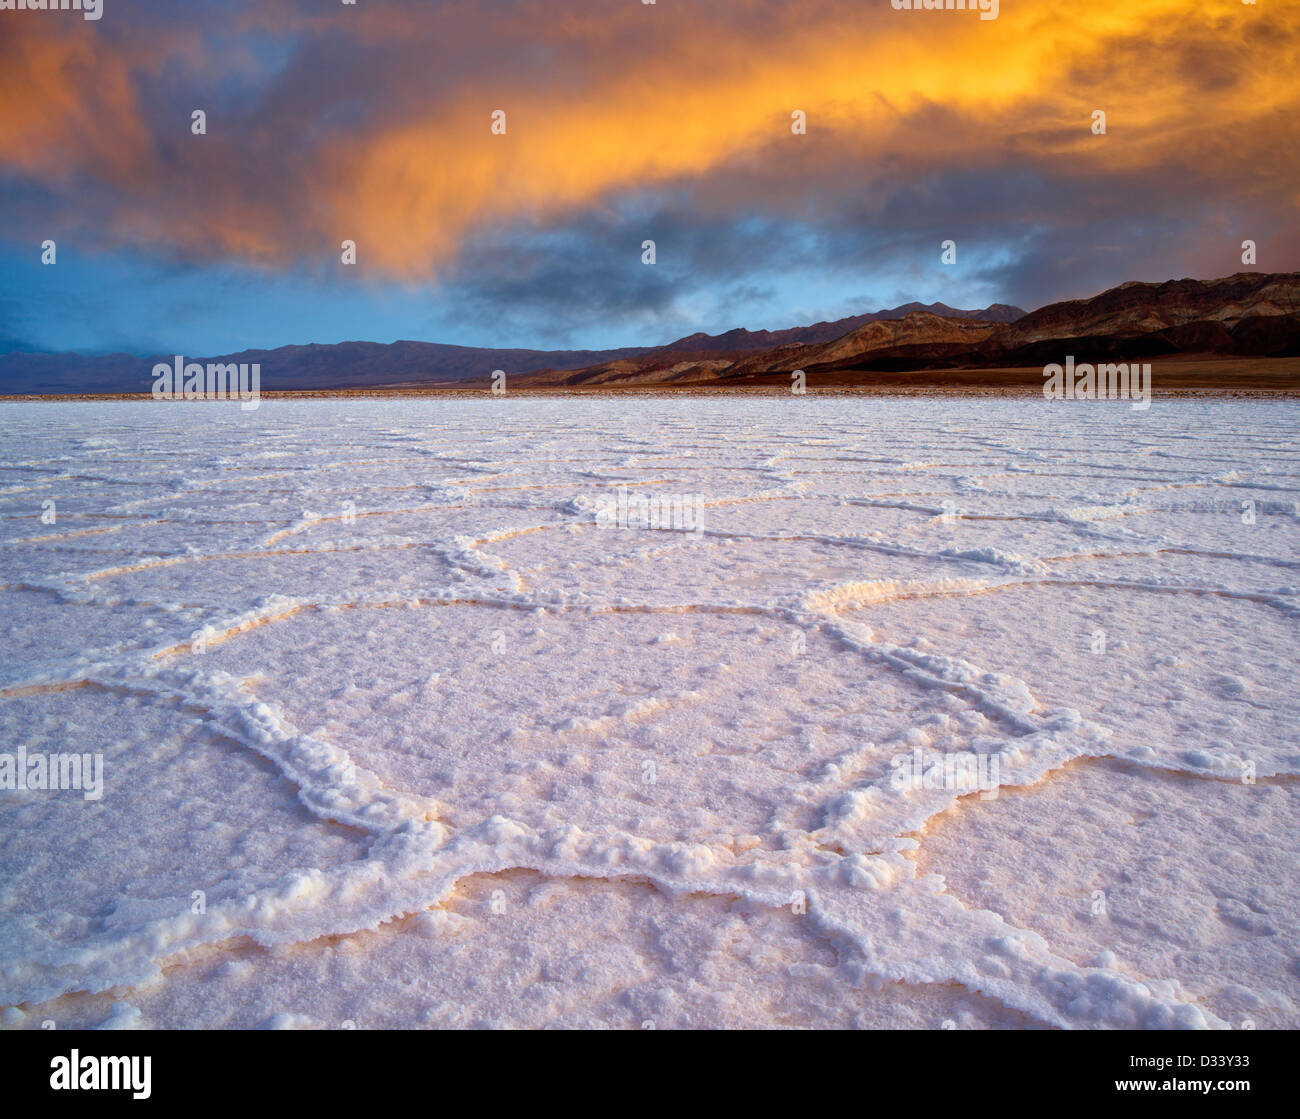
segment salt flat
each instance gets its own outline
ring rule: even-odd
[[[1296,403],[1158,399],[1142,414],[1121,403],[831,397],[498,399],[265,401],[254,413],[219,404],[6,404],[0,441],[0,718],[11,766],[69,753],[102,758],[102,790],[0,787],[0,1002],[5,1027],[496,1026],[1300,1027],[1300,693],[1294,683],[1300,603],[1300,407]]]

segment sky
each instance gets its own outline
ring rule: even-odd
[[[898,10],[887,0],[332,0],[105,0],[97,21],[75,11],[0,10],[0,350],[213,354],[291,344],[412,339],[494,347],[597,348],[663,343],[693,332],[792,327],[921,300],[970,309],[1001,301],[1029,309],[1135,280],[1208,279],[1244,270],[1241,242],[1256,241],[1258,271],[1300,270],[1300,0],[1090,0],[1001,0],[996,20],[965,11]],[[342,263],[343,241],[356,242],[356,264]],[[193,111],[206,113],[206,135],[193,132]],[[43,243],[53,240],[56,263],[42,263]],[[1106,112],[1106,133],[1094,133],[1094,111]]]

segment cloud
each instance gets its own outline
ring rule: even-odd
[[[967,291],[1005,283],[1005,298],[1038,302],[1178,265],[1233,271],[1231,246],[1252,235],[1261,240],[1261,267],[1295,267],[1299,189],[1292,164],[1300,139],[1300,9],[1263,5],[1187,5],[1180,0],[1006,3],[995,22],[964,12],[902,12],[857,0],[682,0],[659,4],[491,0],[396,6],[142,1],[110,6],[98,24],[34,13],[5,13],[0,55],[0,171],[8,241],[58,235],[91,252],[139,251],[193,268],[231,264],[325,278],[337,272],[340,241],[358,241],[360,275],[371,284],[430,285],[454,305],[526,324],[603,314],[647,322],[687,322],[704,294],[719,311],[790,297],[781,271],[822,268],[856,291],[873,268],[893,270],[874,284],[917,296],[946,282],[933,264],[941,238],[961,244]],[[657,270],[637,269],[642,236],[669,246]],[[208,135],[190,135],[191,109],[208,112]],[[808,135],[790,132],[792,110],[807,112]],[[1107,112],[1107,135],[1091,134],[1092,110]],[[506,135],[491,134],[491,112],[506,111]]]

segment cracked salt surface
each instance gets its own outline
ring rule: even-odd
[[[253,414],[211,405],[7,404],[0,446],[0,708],[6,752],[103,754],[104,794],[0,787],[0,1019],[5,1027],[450,1026],[1240,1027],[1300,1025],[1296,814],[1300,702],[1293,684],[1300,589],[1300,484],[1294,403],[1167,400],[1140,416],[1118,405],[775,397],[405,401],[268,401]],[[630,494],[699,498],[699,532],[598,525],[592,510],[625,487]],[[932,762],[967,758],[996,774],[996,790],[933,779]]]

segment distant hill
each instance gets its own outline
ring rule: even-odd
[[[995,323],[1012,323],[1026,314],[1022,309],[1004,304],[994,304],[984,310],[970,311],[954,309],[940,302],[928,305],[912,302],[895,308],[779,331],[753,331],[736,329],[720,335],[694,334],[678,340],[656,352],[689,353],[764,350],[797,343],[814,344],[837,339],[862,326],[882,320],[897,320],[916,313],[926,313],[948,318],[960,318]]]
[[[434,387],[489,382],[494,369],[504,369],[511,378],[543,370],[576,370],[650,354],[760,351],[795,341],[811,343],[832,340],[865,323],[901,318],[916,310],[1002,322],[1021,317],[1022,310],[998,304],[981,311],[957,311],[938,303],[928,308],[915,304],[777,332],[736,329],[721,335],[694,334],[663,347],[637,347],[600,351],[552,351],[480,348],[411,341],[390,343],[353,342],[286,346],[271,350],[248,350],[220,356],[183,355],[188,361],[260,364],[263,391],[413,386]],[[150,391],[154,364],[171,361],[175,355],[85,355],[17,352],[0,356],[0,394],[43,393],[129,393]]]
[[[827,341],[790,340],[766,350],[657,351],[610,360],[581,370],[548,370],[522,379],[527,386],[574,386],[737,383],[803,370],[807,374],[854,370],[862,373],[1045,365],[1072,353],[1078,360],[1127,361],[1174,355],[1277,357],[1300,356],[1300,273],[1241,273],[1214,281],[1178,280],[1160,284],[1129,282],[1088,299],[1060,302],[1010,320],[997,314],[925,309],[908,311],[900,316],[877,316]]]
[[[645,347],[610,351],[544,351],[517,349],[488,349],[402,340],[392,344],[353,342],[324,345],[287,346],[271,350],[247,350],[223,356],[182,355],[189,361],[261,364],[261,390],[307,390],[412,385],[454,385],[470,381],[488,381],[494,368],[517,374],[552,368],[575,368],[611,359],[648,352]],[[122,393],[151,391],[153,365],[173,360],[173,354],[146,356],[119,354],[99,356],[19,353],[0,356],[0,393]]]
[[[776,331],[733,330],[719,335],[693,334],[664,346],[595,351],[550,351],[478,348],[409,341],[387,344],[356,342],[246,351],[220,357],[185,355],[188,360],[260,364],[262,391],[487,386],[494,369],[504,369],[515,387],[575,387],[734,384],[769,381],[801,368],[808,374],[852,371],[856,374],[1040,366],[1073,354],[1078,361],[1130,361],[1172,356],[1300,357],[1300,273],[1240,273],[1212,281],[1127,282],[1093,297],[1056,303],[1029,313],[1001,304],[974,311],[914,303],[843,319]],[[0,393],[126,393],[150,391],[154,364],[172,357],[14,353],[0,358]]]

